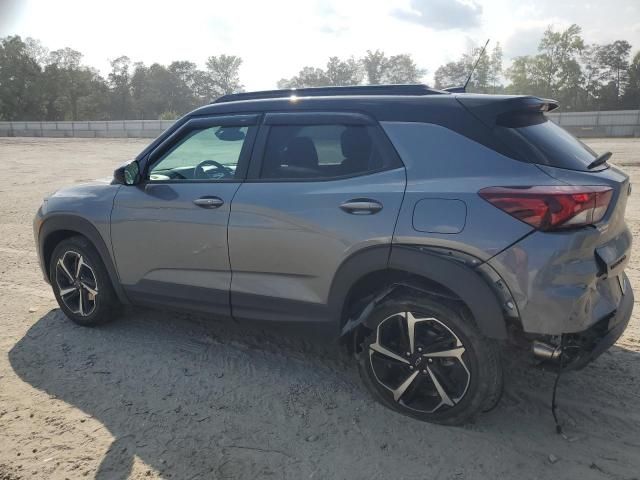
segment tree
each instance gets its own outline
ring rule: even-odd
[[[334,56],[329,58],[325,69],[314,67],[305,67],[295,76],[288,79],[282,79],[277,82],[278,88],[299,88],[310,87],[358,85],[362,81],[363,75],[360,63],[352,57],[342,61],[339,57]]]
[[[496,93],[503,88],[502,87],[501,83],[503,59],[503,52],[499,41],[493,49],[489,59],[488,83],[491,88],[491,93]]]
[[[425,76],[426,71],[417,67],[410,54],[399,54],[388,58],[382,51],[378,50],[374,52],[367,50],[366,55],[361,59],[361,63],[366,74],[368,84],[374,85],[384,83],[419,83],[422,76]]]
[[[434,76],[435,88],[440,89],[464,85],[469,73],[467,64],[461,60],[450,62],[439,67],[435,72]]]
[[[325,74],[328,85],[339,86],[343,86],[356,85],[360,84],[363,78],[363,73],[360,63],[352,57],[345,60],[344,61],[335,56],[329,58],[327,65]]]
[[[600,60],[600,50],[601,46],[596,44],[586,45],[581,55],[583,100],[578,104],[584,108],[596,108],[599,97],[601,93],[601,80],[602,76]]]
[[[42,45],[42,44],[39,40],[29,37],[27,37],[24,42],[26,46],[26,51],[29,57],[33,59],[42,69],[49,63],[49,49]]]
[[[421,78],[425,75],[426,71],[417,67],[411,56],[408,54],[401,54],[390,57],[385,63],[382,72],[382,79],[383,83],[396,84],[411,84],[420,83]]]
[[[278,88],[287,89],[294,88],[317,87],[325,86],[329,85],[329,79],[326,73],[323,69],[314,67],[303,67],[303,69],[295,76],[288,79],[282,79],[277,82]]]
[[[388,60],[383,52],[378,50],[374,52],[367,50],[365,57],[363,57],[362,64],[366,74],[368,84],[373,85],[383,83],[383,75]]]
[[[623,104],[625,108],[640,109],[640,51],[634,57],[628,71],[628,79],[627,86],[623,95]]]
[[[207,71],[211,83],[211,87],[213,96],[219,96],[239,92],[243,90],[243,86],[240,82],[239,75],[239,69],[242,63],[242,59],[236,56],[222,54],[218,56],[212,56],[208,58],[206,63]]]
[[[574,24],[561,32],[554,31],[552,27],[548,27],[541,40],[538,49],[540,53],[537,57],[539,73],[543,78],[543,95],[550,98],[559,98],[571,96],[572,90],[577,90],[580,77],[580,66],[578,62],[578,57],[584,48],[584,43],[581,37],[581,28]]]
[[[7,120],[25,120],[42,118],[44,112],[42,106],[41,75],[42,71],[36,60],[29,55],[28,47],[19,36],[10,36],[0,40],[0,119]]]
[[[438,68],[435,73],[435,87],[440,89],[450,87],[463,86],[472,71],[473,73],[467,87],[467,92],[487,93],[494,92],[500,88],[499,84],[502,73],[502,49],[498,43],[490,55],[486,51],[480,56],[483,48],[479,47],[472,49],[471,53],[465,54],[457,61],[448,63]],[[475,71],[473,68],[477,61]]]
[[[585,48],[584,43],[580,35],[581,31],[580,27],[575,24],[558,33],[548,26],[538,46],[539,53],[534,56],[524,56],[515,58],[506,73],[506,77],[511,83],[506,89],[508,93],[523,94],[531,94],[558,100],[565,105],[570,106],[577,105],[583,95],[581,66],[579,61],[582,53]]]
[[[131,62],[128,56],[120,56],[110,62],[112,69],[108,76],[108,79],[113,99],[111,114],[113,119],[125,119],[130,118],[131,108],[131,77],[130,70]]]
[[[96,72],[86,67],[81,66],[82,53],[67,47],[62,49],[51,52],[46,71],[46,78],[50,79],[51,83],[57,83],[56,90],[57,94],[58,106],[63,112],[63,117],[72,120],[79,120],[78,103],[80,98],[90,94],[93,86],[93,82]]]
[[[629,58],[631,49],[631,45],[625,40],[618,40],[610,44],[602,46],[598,50],[598,58],[602,72],[602,77],[604,81],[612,82],[615,95],[615,107],[618,104],[628,80]]]

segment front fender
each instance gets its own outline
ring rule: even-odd
[[[111,253],[103,237],[98,230],[91,222],[84,218],[77,215],[65,213],[53,213],[44,217],[41,222],[38,231],[36,232],[38,241],[38,253],[43,271],[48,279],[49,269],[49,254],[52,249],[48,242],[59,232],[72,232],[84,236],[93,244],[100,256],[105,266],[114,289],[119,299],[123,303],[128,304],[129,302],[120,284],[119,278],[115,267],[113,261]]]

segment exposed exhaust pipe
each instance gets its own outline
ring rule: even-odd
[[[532,347],[533,355],[537,358],[543,360],[556,362],[559,361],[562,351],[562,347],[551,345],[537,340],[532,342]]]

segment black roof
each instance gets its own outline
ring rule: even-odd
[[[528,96],[494,95],[443,92],[423,85],[376,85],[372,86],[335,87],[291,89],[233,94],[222,97],[215,102],[201,107],[184,116],[140,153],[136,158],[140,160],[163,140],[191,119],[213,115],[258,114],[274,112],[357,112],[371,117],[379,122],[418,122],[435,124],[454,131],[501,152],[491,132],[491,124],[497,115],[505,111],[522,108],[537,108],[546,105],[549,110],[557,105],[554,101]]]
[[[386,84],[384,85],[333,86],[327,87],[321,87],[295,88],[237,93],[225,95],[216,99],[213,103],[223,103],[237,101],[265,99],[285,98],[294,96],[297,97],[329,97],[338,96],[397,95],[401,96],[410,95],[414,96],[425,95],[438,95],[447,94],[447,92],[430,88],[423,84]]]

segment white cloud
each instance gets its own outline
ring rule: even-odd
[[[411,0],[409,10],[399,9],[393,12],[396,17],[403,20],[411,21],[430,29],[441,30],[472,28],[480,25],[482,12],[482,6],[472,0]]]

